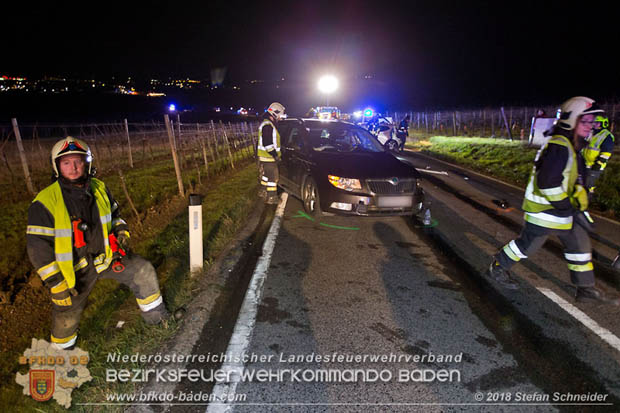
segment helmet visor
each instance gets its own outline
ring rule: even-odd
[[[73,141],[70,141],[65,143],[56,156],[59,157],[69,152],[83,152],[85,155],[89,152],[77,142]]]

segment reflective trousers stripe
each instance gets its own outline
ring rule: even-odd
[[[520,261],[520,258],[513,253],[508,244],[505,247],[504,245],[503,251],[511,260],[516,262]]]
[[[590,261],[586,264],[578,264],[580,265],[572,264],[568,263],[567,265],[570,271],[581,272],[593,271],[593,265]]]
[[[44,281],[55,274],[61,271],[56,261],[54,261],[49,264],[45,266],[38,269],[37,272],[43,281]]]
[[[137,301],[140,308],[142,312],[147,312],[155,308],[161,304],[163,303],[163,299],[160,294],[159,292],[148,298],[155,296],[157,297],[151,302],[142,304],[141,301],[145,301],[137,298],[136,301]]]
[[[60,293],[67,290],[68,288],[68,286],[66,280],[63,279],[62,281],[51,288],[50,291],[53,295],[54,294]]]
[[[74,334],[66,338],[57,338],[52,335],[51,336],[51,340],[54,345],[58,348],[63,349],[65,349],[75,344],[75,343],[77,339],[77,333],[74,333]]]
[[[516,262],[520,261],[522,259],[528,259],[527,255],[523,254],[516,244],[515,240],[511,240],[506,246],[504,246],[503,250],[510,259]]]
[[[564,255],[567,260],[574,261],[589,261],[593,258],[591,253],[565,253]]]
[[[68,307],[66,306],[71,306],[72,302],[71,297],[67,297],[67,298],[61,300],[52,298],[52,302],[57,305],[59,306]]]

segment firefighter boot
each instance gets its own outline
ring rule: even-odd
[[[163,302],[153,309],[145,312],[142,312],[142,316],[145,322],[152,325],[161,323],[162,321],[170,318],[170,315],[166,309]]]
[[[612,268],[617,271],[620,271],[620,252],[619,250],[618,254],[613,261],[611,265]]]
[[[511,276],[510,272],[502,267],[496,259],[491,264],[487,272],[487,276],[496,282],[501,286],[505,288],[515,290],[519,288],[517,281]]]
[[[266,204],[273,205],[278,203],[278,196],[276,191],[269,191],[268,194],[266,201]]]
[[[610,296],[594,286],[590,287],[579,287],[579,285],[576,289],[575,299],[579,302],[592,302],[602,304],[620,305],[620,298],[614,296]]]

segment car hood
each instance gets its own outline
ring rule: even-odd
[[[342,177],[362,179],[370,178],[407,177],[418,177],[417,171],[412,167],[398,160],[390,152],[350,152],[348,153],[315,153],[313,157],[316,167],[319,173],[329,174]]]

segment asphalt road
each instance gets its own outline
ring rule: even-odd
[[[229,348],[255,359],[244,364],[215,366],[243,371],[244,376],[216,385],[214,389],[179,385],[175,390],[235,393],[236,403],[211,403],[208,411],[261,412],[286,411],[302,412],[419,411],[619,411],[620,401],[620,308],[576,303],[559,247],[551,242],[529,260],[514,267],[521,287],[518,291],[503,290],[483,276],[493,254],[517,234],[521,227],[520,190],[413,154],[406,155],[416,167],[425,171],[423,184],[432,213],[432,226],[424,227],[419,221],[401,217],[359,218],[333,216],[312,220],[304,214],[300,201],[290,196],[282,207],[279,231],[273,238],[273,252],[262,255],[264,279],[254,285],[254,310],[244,301]],[[604,266],[617,249],[620,230],[604,220],[594,244],[600,266]],[[617,292],[614,274],[607,271],[598,286],[610,292]],[[168,411],[206,411],[206,405],[168,405]]]
[[[265,370],[278,373],[267,381],[243,379],[235,390],[247,400],[234,406],[234,411],[450,411],[455,410],[496,411],[501,408],[519,411],[582,410],[617,410],[620,387],[620,348],[614,346],[620,333],[619,308],[575,303],[561,251],[551,243],[528,262],[514,269],[522,288],[515,292],[502,290],[485,279],[484,272],[496,250],[518,234],[521,223],[520,203],[522,195],[518,189],[413,155],[409,156],[426,178],[424,184],[433,218],[433,229],[425,228],[418,222],[402,218],[363,218],[325,217],[314,223],[304,216],[299,200],[289,198],[265,283],[264,290],[248,353],[269,356],[270,362],[247,363],[245,372]],[[347,382],[341,376],[322,383],[316,377],[318,370],[354,370],[391,372],[374,383],[362,378]],[[617,233],[607,221],[598,234],[606,242],[594,242],[601,257],[613,256],[618,245]],[[400,375],[409,370],[416,379],[420,371],[458,371],[446,381],[435,380],[406,380]],[[311,355],[362,355],[362,360],[317,362]],[[406,356],[453,356],[452,362],[404,361]],[[586,405],[568,395],[601,395],[596,401],[610,404]],[[371,362],[371,355],[395,356],[397,361]],[[308,375],[298,380],[281,372],[295,369]],[[614,293],[613,283],[598,282],[601,288]],[[498,201],[507,201],[502,209]]]

